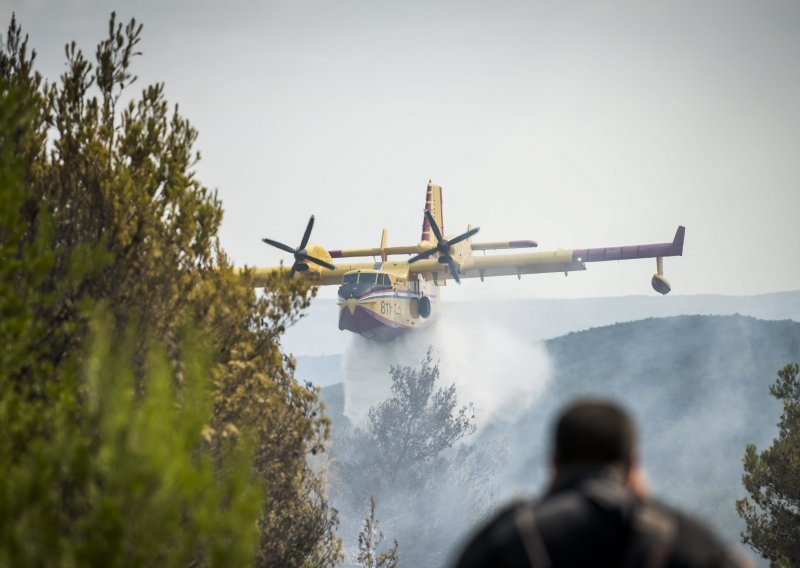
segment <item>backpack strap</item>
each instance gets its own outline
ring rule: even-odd
[[[514,522],[531,566],[537,568],[552,568],[552,563],[537,525],[535,512],[532,505],[528,503],[523,503],[518,506],[514,512]]]
[[[662,568],[666,566],[677,535],[677,519],[648,502],[640,502],[633,508],[630,526],[630,536],[622,556],[621,568]],[[552,562],[539,529],[534,508],[531,503],[522,503],[516,507],[513,516],[514,523],[531,566],[537,568],[552,568]]]
[[[648,502],[638,503],[634,509],[631,525],[631,536],[625,552],[621,566],[625,568],[662,568],[666,565],[677,534],[677,519]]]

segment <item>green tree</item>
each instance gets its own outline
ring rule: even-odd
[[[203,427],[210,420],[213,398],[210,389],[211,364],[199,338],[192,340],[183,357],[184,373],[180,388],[174,389],[172,369],[159,349],[149,348],[144,372],[138,377],[139,396],[133,371],[133,342],[129,339],[112,347],[109,323],[95,317],[95,331],[76,356],[56,367],[42,356],[45,339],[55,333],[38,315],[60,298],[63,288],[51,289],[50,295],[37,293],[58,261],[51,249],[52,219],[46,211],[40,212],[35,234],[24,220],[24,204],[30,196],[24,180],[27,165],[15,149],[36,137],[36,102],[25,84],[12,87],[0,78],[0,328],[4,340],[0,345],[0,452],[0,566],[57,565],[139,566],[146,563],[180,567],[195,562],[216,566],[252,563],[259,537],[257,526],[261,488],[251,477],[251,452],[244,442],[226,447],[225,469],[218,469],[204,448]],[[74,275],[81,276],[81,266],[74,267]]]
[[[467,444],[466,439],[476,430],[472,405],[459,405],[454,384],[442,386],[438,364],[434,362],[430,349],[418,368],[391,366],[391,397],[370,409],[366,423],[349,430],[343,427],[334,433],[331,455],[332,496],[342,518],[342,533],[346,538],[359,532],[363,504],[375,497],[380,507],[380,515],[384,525],[403,547],[402,564],[417,567],[442,565],[458,532],[488,511],[493,503],[492,477],[506,462],[505,448],[488,445]]]
[[[147,382],[148,336],[163,346],[176,385],[185,379],[187,362],[182,332],[190,324],[207,340],[212,357],[208,381],[214,404],[205,429],[205,449],[223,471],[231,442],[242,436],[253,440],[253,468],[263,494],[257,564],[265,566],[300,566],[305,563],[330,564],[338,557],[335,513],[328,508],[321,477],[308,466],[307,456],[322,450],[329,428],[314,390],[293,379],[294,361],[281,352],[280,335],[296,320],[316,292],[302,280],[270,279],[262,296],[254,294],[251,275],[233,270],[217,240],[222,214],[220,200],[194,177],[196,130],[165,98],[163,83],[146,87],[138,97],[128,91],[135,78],[130,67],[138,51],[142,29],[134,20],[123,26],[112,13],[106,38],[98,44],[92,64],[73,42],[66,47],[67,69],[57,82],[47,83],[34,68],[35,56],[14,17],[0,48],[0,91],[1,103],[0,232],[0,328],[3,333],[0,360],[4,393],[20,395],[14,401],[31,421],[12,429],[10,460],[23,459],[37,444],[48,443],[62,418],[57,400],[64,396],[83,400],[73,367],[85,355],[91,314],[97,304],[104,305],[112,317],[107,332],[111,342],[122,341],[130,329],[134,340],[131,358],[137,389],[143,392]],[[63,510],[72,511],[64,496]]]
[[[61,375],[71,388],[63,388],[49,400],[54,426],[47,439],[29,444],[22,453],[13,443],[20,437],[2,437],[0,460],[4,474],[0,505],[0,566],[185,566],[193,564],[220,566],[252,564],[257,550],[261,487],[251,476],[252,453],[243,441],[228,446],[224,468],[217,468],[211,456],[204,450],[203,427],[210,417],[213,400],[208,388],[210,366],[199,341],[185,355],[185,374],[180,388],[175,388],[169,362],[158,347],[148,353],[145,374],[134,378],[132,340],[112,346],[107,333],[108,326],[99,319],[82,369]],[[6,433],[36,421],[24,399],[4,388],[0,405],[0,424]],[[146,388],[137,396],[137,382]]]
[[[778,372],[778,380],[770,386],[770,393],[783,403],[783,411],[778,425],[779,431],[778,437],[769,448],[758,454],[756,445],[748,445],[745,452],[743,484],[750,497],[737,501],[737,511],[746,523],[746,530],[742,535],[743,541],[771,562],[773,566],[800,566],[800,381],[798,364],[789,364]]]

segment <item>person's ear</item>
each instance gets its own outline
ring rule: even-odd
[[[630,466],[628,470],[627,481],[627,485],[632,492],[638,496],[643,498],[648,496],[650,489],[649,481],[645,471],[641,464],[637,461],[634,461]]]

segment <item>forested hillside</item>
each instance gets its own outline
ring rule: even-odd
[[[735,513],[734,502],[741,494],[742,459],[747,442],[763,445],[775,436],[780,406],[767,390],[782,365],[800,359],[800,323],[792,321],[764,321],[742,316],[683,316],[644,320],[573,333],[547,342],[547,348],[553,360],[554,376],[541,402],[514,423],[495,425],[483,435],[500,434],[511,436],[513,461],[502,486],[507,490],[517,487],[533,490],[542,484],[547,457],[543,442],[555,411],[565,401],[576,396],[592,395],[611,396],[624,402],[632,410],[641,426],[643,458],[657,493],[712,520],[733,541],[743,526]]]
[[[645,296],[626,296],[568,299],[522,299],[473,302],[448,302],[446,290],[443,294],[442,316],[452,321],[454,325],[472,325],[476,322],[490,321],[532,340],[543,340],[558,337],[567,333],[602,326],[654,317],[668,317],[680,315],[746,315],[766,320],[791,319],[800,322],[800,290],[744,296],[702,295],[681,295],[678,291],[665,297]],[[343,353],[347,348],[352,334],[337,330],[338,310],[334,299],[316,299],[307,311],[301,321],[287,332],[284,343],[288,351],[304,356]],[[531,285],[524,280],[520,286]]]
[[[492,447],[506,439],[509,451],[508,467],[494,478],[500,502],[519,491],[534,495],[542,489],[548,470],[548,440],[550,424],[561,405],[572,397],[592,395],[608,396],[622,401],[632,410],[641,427],[643,458],[656,494],[710,520],[730,541],[737,541],[743,526],[735,511],[735,500],[744,494],[741,484],[742,460],[747,443],[767,444],[775,435],[780,405],[767,391],[779,368],[791,361],[800,360],[800,323],[791,320],[766,321],[744,316],[678,316],[629,322],[572,333],[545,342],[552,361],[553,375],[540,400],[512,421],[495,421],[481,428],[472,441],[477,447]],[[343,405],[342,384],[324,388],[321,395],[334,419],[334,431],[341,423]],[[485,377],[502,389],[502,377]],[[453,378],[443,377],[445,384]]]

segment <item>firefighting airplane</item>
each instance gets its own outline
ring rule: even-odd
[[[602,248],[527,252],[474,256],[473,251],[528,248],[537,247],[537,242],[528,240],[474,243],[471,238],[480,230],[476,226],[457,236],[444,235],[441,187],[428,182],[421,238],[419,244],[408,246],[387,246],[387,231],[383,230],[379,247],[347,250],[329,250],[317,244],[308,244],[315,218],[312,214],[298,248],[294,248],[265,237],[262,241],[294,256],[294,263],[288,271],[290,278],[298,273],[317,285],[338,285],[339,329],[351,331],[371,339],[387,341],[428,323],[440,307],[440,289],[450,278],[460,284],[461,278],[483,278],[499,276],[563,272],[586,270],[585,263],[590,262],[652,258],[657,258],[657,273],[652,276],[651,286],[660,294],[667,294],[672,288],[663,274],[663,256],[682,256],[685,228],[679,226],[672,242],[668,243]],[[288,270],[284,266],[252,269],[256,287],[263,287],[266,277],[271,273]],[[373,256],[376,262],[343,263],[333,264],[332,259]],[[405,260],[388,260],[394,255],[414,255]]]

